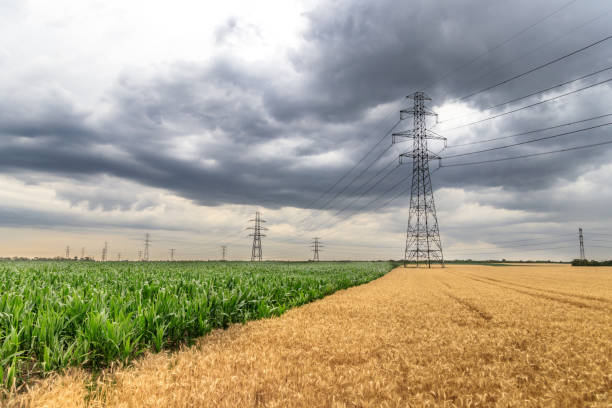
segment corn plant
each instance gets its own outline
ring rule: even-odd
[[[116,361],[126,363],[146,350],[159,351],[164,348],[174,347],[217,328],[225,328],[233,323],[280,315],[288,309],[320,298],[338,290],[365,283],[388,272],[393,265],[382,262],[313,263],[181,262],[108,262],[102,263],[67,261],[61,262],[7,261],[0,264],[0,384],[4,387],[13,387],[29,376],[41,375],[73,365],[98,369]]]

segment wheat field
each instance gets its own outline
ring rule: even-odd
[[[217,330],[179,351],[145,355],[129,367],[118,367],[94,374],[76,369],[45,379],[6,401],[7,406],[86,407],[235,407],[239,406],[292,407],[386,407],[422,406],[577,407],[583,406],[612,407],[612,268],[573,267],[566,265],[517,265],[507,266],[451,265],[443,269],[398,268],[371,283],[341,291],[318,301],[289,311],[280,317],[234,325],[226,330]]]

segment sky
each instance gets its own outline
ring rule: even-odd
[[[559,0],[496,2],[483,0],[339,1],[291,0],[254,2],[41,0],[0,0],[0,256],[63,256],[68,245],[72,255],[99,257],[106,241],[110,259],[137,259],[147,232],[152,236],[151,259],[168,259],[172,248],[177,259],[219,259],[222,245],[227,245],[229,259],[250,259],[249,227],[255,211],[260,211],[268,229],[262,243],[264,259],[301,260],[311,257],[310,240],[320,236],[324,246],[321,259],[402,259],[408,214],[411,165],[396,166],[399,154],[410,151],[410,143],[393,144],[390,132],[411,129],[411,120],[400,121],[399,110],[411,107],[410,93],[424,90],[431,98],[427,106],[439,115],[427,122],[428,128],[447,139],[447,146],[433,139],[428,147],[443,158],[431,163],[431,176],[445,259],[536,259],[569,260],[578,257],[578,228],[583,227],[587,258],[612,259],[612,144],[548,154],[543,153],[612,140],[612,52],[612,4],[603,0]]]

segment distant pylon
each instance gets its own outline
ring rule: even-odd
[[[584,245],[583,232],[582,228],[579,228],[579,241],[580,255],[580,259],[582,260],[586,260],[585,253]]]
[[[118,261],[121,261],[121,254],[119,251],[118,256]]]
[[[261,226],[261,223],[266,222],[265,220],[261,219],[259,210],[255,214],[255,218],[250,220],[254,222],[254,227],[249,227],[246,229],[252,229],[253,233],[248,235],[253,237],[251,261],[256,261],[254,260],[262,261],[262,250],[261,237],[266,237],[260,233],[268,229]]]
[[[425,105],[425,100],[431,100],[424,92],[417,92],[407,97],[414,100],[414,105],[412,109],[405,109],[400,111],[400,121],[412,116],[413,120],[413,130],[393,133],[393,143],[397,143],[397,138],[408,138],[413,140],[413,148],[411,152],[402,153],[399,158],[401,164],[407,157],[412,163],[412,183],[404,262],[404,267],[407,262],[415,261],[417,266],[425,260],[430,268],[432,261],[437,262],[444,266],[442,247],[439,231],[430,176],[429,159],[441,159],[438,155],[429,151],[427,144],[428,139],[442,140],[446,145],[446,139],[426,129],[426,116],[436,116]]]
[[[81,254],[81,258],[84,259],[85,257],[85,247],[82,247]]]
[[[170,250],[170,261],[174,261],[175,249],[173,248],[171,249]]]
[[[108,252],[108,244],[109,243],[105,242],[102,252],[101,260],[104,261],[106,261]]]
[[[142,261],[142,250],[139,250],[138,253],[138,260],[141,261]]]
[[[226,245],[222,245],[221,247],[222,255],[222,261],[226,261],[227,246]]]
[[[313,261],[318,262],[319,260],[319,252],[323,250],[319,249],[322,248],[321,242],[319,237],[314,237],[311,246],[313,253]]]
[[[150,234],[146,232],[145,236],[144,253],[142,259],[144,261],[149,261],[149,249],[151,241],[150,238]]]
[[[70,247],[68,246],[66,246],[66,258],[69,259],[70,257]]]

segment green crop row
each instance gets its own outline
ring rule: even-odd
[[[344,288],[365,283],[383,275],[391,269],[390,263],[304,263],[188,262],[104,263],[82,262],[9,262],[0,262],[0,383],[5,387],[13,387],[31,376],[42,375],[68,366],[103,367],[114,361],[127,362],[145,351],[172,347],[204,334],[215,328],[224,328],[232,323],[279,315],[289,308],[309,302]]]

